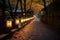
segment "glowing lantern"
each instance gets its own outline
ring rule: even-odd
[[[15,23],[17,26],[20,22],[20,20],[18,19],[17,20],[16,18]]]
[[[7,28],[11,28],[12,26],[12,20],[7,20],[6,22],[6,26]]]

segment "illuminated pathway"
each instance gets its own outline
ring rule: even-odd
[[[6,39],[9,40],[58,40],[55,38],[57,38],[55,33],[49,29],[45,27],[47,26],[45,25],[39,21],[35,21],[36,19],[33,20],[29,23],[31,24],[26,25],[25,27],[14,34],[11,39]]]

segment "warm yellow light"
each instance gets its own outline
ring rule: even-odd
[[[15,22],[16,26],[17,25],[20,23],[19,19],[16,19]]]
[[[24,19],[21,19],[22,24],[24,21]]]
[[[21,19],[21,21],[22,23],[30,20],[34,18],[35,17],[29,17],[31,18]]]
[[[11,28],[12,26],[12,20],[7,20],[6,22],[6,26],[7,28]]]

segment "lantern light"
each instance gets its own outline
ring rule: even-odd
[[[12,26],[12,20],[7,20],[6,22],[6,26],[7,28],[11,28]]]
[[[15,19],[15,23],[17,26],[20,22],[20,20],[19,19]]]

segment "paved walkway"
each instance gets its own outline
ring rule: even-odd
[[[39,21],[34,21],[37,19],[34,19],[34,20],[29,23],[31,24],[29,24],[22,29],[17,32],[13,35],[11,39],[6,39],[9,40],[60,40],[58,39],[57,38],[57,37],[55,33],[51,30],[45,27],[47,26],[45,25]]]

